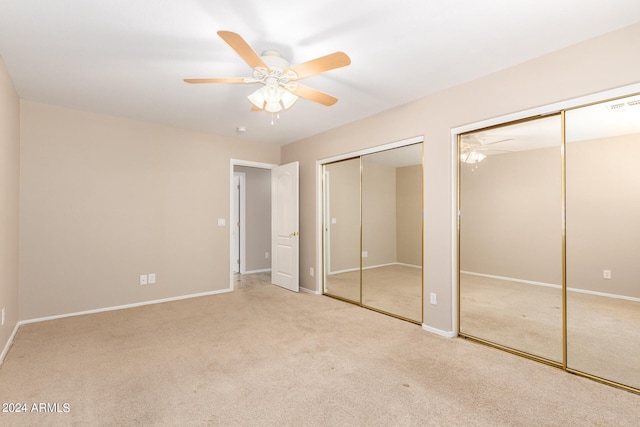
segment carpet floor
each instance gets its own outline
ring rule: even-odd
[[[293,293],[257,280],[239,283],[234,292],[185,300],[22,325],[0,371],[0,403],[26,404],[27,412],[0,412],[0,426],[131,426],[197,425],[202,426],[629,426],[640,426],[640,396],[462,339],[448,339],[423,331],[419,326],[327,297]],[[54,412],[31,410],[41,403]]]
[[[461,332],[466,334],[557,362],[563,361],[562,339],[562,290],[555,288],[465,274],[461,274]],[[640,389],[640,302],[570,291],[567,294],[567,366],[571,369]]]
[[[358,303],[364,306],[389,313],[422,323],[422,269],[399,264],[377,267],[363,270],[361,279],[359,270],[336,274],[328,275],[327,280],[326,293],[341,298]],[[362,279],[362,290],[359,288]]]

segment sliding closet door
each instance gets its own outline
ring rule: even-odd
[[[324,293],[336,297],[358,303],[361,299],[360,282],[360,234],[361,230],[360,197],[360,157],[324,165],[324,216],[323,220],[324,272]]]
[[[367,307],[382,311],[418,323],[422,323],[422,196],[423,192],[422,153],[422,143],[362,156],[362,304]]]
[[[566,111],[566,225],[567,315],[567,368],[627,386],[640,389],[640,221],[640,95]]]
[[[324,193],[323,202],[324,294],[338,298],[417,323],[421,323],[423,310],[422,261],[422,210],[423,202],[422,143],[419,143],[323,165]]]
[[[521,122],[462,135],[460,139],[459,190],[460,221],[459,226],[459,293],[459,334],[559,364],[563,361],[562,235],[562,196],[561,116],[557,115],[549,117]]]

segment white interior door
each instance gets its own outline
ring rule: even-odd
[[[295,162],[272,168],[272,279],[272,283],[295,292],[299,292],[299,162]]]

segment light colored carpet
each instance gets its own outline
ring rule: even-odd
[[[533,285],[466,274],[460,274],[460,331],[466,334],[558,362],[562,362],[563,353],[562,346],[562,295],[560,289]]]
[[[612,426],[637,426],[640,422],[640,396],[461,339],[449,339],[425,332],[419,326],[327,297],[293,293],[274,286],[246,282],[231,293],[25,325],[19,330],[14,344],[0,370],[0,402],[26,402],[69,403],[69,413],[0,413],[0,425],[151,426],[195,425],[228,426]]]
[[[479,338],[562,363],[562,297],[560,289],[463,274],[460,281],[461,291],[461,332]],[[632,301],[573,292],[569,291],[567,299],[567,364],[569,368],[632,387],[640,388],[640,303]]]
[[[422,269],[403,265],[396,264],[362,270],[362,305],[380,310],[418,322],[422,323]],[[352,271],[327,276],[327,293],[356,302],[360,303],[360,271]]]

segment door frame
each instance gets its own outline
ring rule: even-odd
[[[234,179],[237,178],[239,187],[237,193],[235,186],[236,181],[235,179],[232,188],[234,196],[232,213],[233,211],[235,214],[236,205],[238,209],[237,228],[240,235],[236,238],[234,235],[234,240],[238,247],[238,271],[241,275],[246,273],[246,222],[245,218],[246,212],[246,192],[245,188],[246,182],[246,174],[243,172],[234,172]],[[235,273],[235,265],[232,258],[231,263]],[[236,254],[236,247],[234,246],[231,253]],[[236,217],[232,217],[232,222],[236,221]],[[236,227],[236,223],[232,223],[231,226]]]
[[[234,175],[234,167],[237,166],[253,167],[254,168],[270,170],[279,165],[259,162],[230,158],[229,183],[229,218],[233,219],[234,199],[234,186],[235,182]],[[233,224],[229,228],[229,266],[230,274],[229,281],[230,285],[229,286],[231,290],[234,290],[234,260],[231,254],[233,253],[234,247]],[[241,273],[242,275],[243,268],[241,259]],[[244,244],[241,250],[244,249]]]

